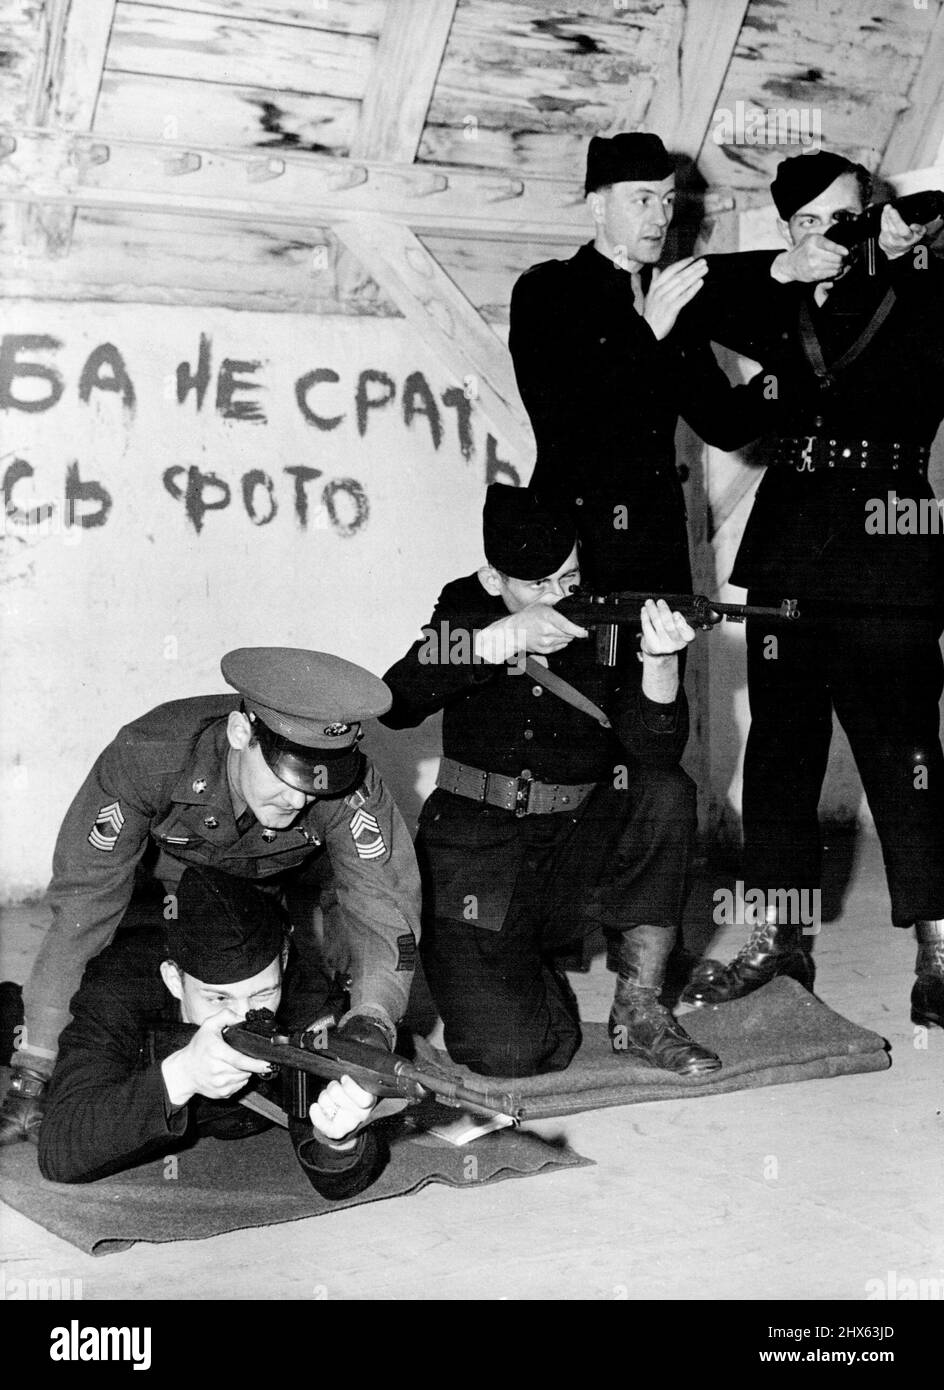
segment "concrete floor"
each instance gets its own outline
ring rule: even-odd
[[[823,927],[817,943],[818,993],[831,1007],[889,1039],[894,1065],[886,1072],[789,1085],[695,1100],[663,1102],[599,1111],[532,1126],[546,1135],[562,1134],[597,1165],[463,1192],[435,1185],[415,1195],[288,1224],[173,1245],[138,1245],[123,1254],[90,1258],[4,1206],[0,1208],[0,1243],[7,1278],[81,1278],[84,1299],[631,1299],[865,1299],[892,1278],[944,1280],[944,1195],[939,1180],[944,1090],[944,1032],[915,1030],[907,1006],[915,953],[912,939],[888,926],[887,900],[877,843],[863,838],[839,917]],[[46,923],[45,908],[7,910],[0,977],[22,979]],[[572,977],[585,1019],[605,1019],[613,983],[599,957],[589,973]],[[727,959],[744,934],[735,926],[720,933],[711,950]],[[697,920],[688,929],[694,945],[700,928]]]

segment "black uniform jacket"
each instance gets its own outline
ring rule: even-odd
[[[688,708],[683,692],[670,704],[655,703],[643,696],[632,634],[626,634],[628,659],[618,671],[596,665],[594,638],[578,639],[547,659],[549,668],[604,709],[614,727],[607,729],[511,665],[475,664],[469,660],[473,633],[508,615],[501,597],[489,596],[474,573],[446,585],[423,636],[384,676],[395,697],[384,722],[394,727],[413,726],[442,708],[443,754],[480,770],[516,777],[528,773],[538,782],[566,785],[598,783],[577,814],[595,864],[630,802],[613,789],[631,790],[653,765],[674,766],[680,757],[688,734]],[[469,891],[476,895],[478,927],[494,931],[502,929],[528,843],[568,831],[576,818],[562,814],[517,818],[511,813],[438,788],[422,808],[417,846],[424,877],[424,913],[462,921]],[[586,898],[592,887],[584,883],[580,893]]]
[[[729,451],[750,441],[768,429],[769,406],[759,386],[731,387],[705,338],[675,330],[660,342],[634,307],[631,276],[587,243],[570,260],[545,262],[531,268],[517,281],[511,297],[509,339],[519,390],[534,429],[538,453],[530,486],[580,507],[581,529],[601,554],[608,581],[625,588],[655,587],[674,592],[687,591],[691,585],[684,500],[675,464],[674,436],[680,413],[703,439]],[[627,507],[626,528],[613,529],[614,508]]]
[[[778,283],[769,274],[775,253],[762,251],[711,257],[705,286],[682,316],[717,341],[763,364],[762,377],[789,380],[788,396],[782,400],[775,433],[785,436],[931,445],[944,413],[944,267],[932,256],[927,269],[917,269],[911,254],[889,263],[879,255],[879,274],[871,280],[857,267],[836,281],[822,307],[815,306],[812,285]],[[867,517],[879,515],[869,501],[893,502],[934,498],[927,479],[916,473],[830,470],[823,467],[812,473],[772,465],[762,479],[731,578],[736,584],[785,596],[922,605],[944,600],[944,533],[911,534],[904,509],[885,535],[866,529]],[[836,373],[834,386],[821,389],[803,351],[799,330],[800,304],[808,301],[827,366],[849,347],[865,328],[890,284],[897,297],[890,314],[858,359]]]
[[[514,666],[477,663],[471,661],[472,634],[509,615],[501,598],[489,595],[475,573],[447,584],[419,641],[383,676],[393,693],[393,706],[381,721],[395,728],[414,726],[442,708],[444,755],[492,773],[517,776],[527,769],[536,781],[566,785],[613,780],[615,766],[626,766],[628,753],[637,762],[677,763],[685,746],[688,729],[688,707],[683,691],[671,705],[648,700],[640,689],[640,665],[632,655],[619,674],[595,663],[593,638],[575,639],[567,648],[547,658],[549,669],[567,680],[602,708],[613,724],[611,731],[544,688]]]
[[[160,930],[125,931],[87,967],[81,987],[71,1001],[73,1019],[62,1035],[39,1141],[39,1165],[44,1177],[52,1181],[83,1182],[101,1178],[190,1145],[200,1132],[225,1132],[227,1138],[269,1127],[235,1100],[215,1101],[197,1096],[181,1107],[170,1104],[161,1069],[161,1060],[186,1044],[189,1031],[180,1022],[180,1006],[159,977],[159,964],[167,956]],[[313,1127],[308,1121],[293,1126],[294,1147],[312,1184],[326,1196],[337,1197],[361,1190],[379,1172],[379,1151],[369,1129],[362,1132],[356,1151],[335,1151],[315,1140]],[[325,1016],[328,991],[321,997],[295,995],[291,1001],[292,1019],[285,1026],[306,1026]]]

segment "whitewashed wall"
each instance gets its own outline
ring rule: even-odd
[[[91,762],[121,724],[166,699],[226,689],[218,670],[220,655],[238,644],[285,644],[328,649],[380,672],[414,639],[443,582],[481,563],[480,520],[488,457],[508,459],[473,405],[403,322],[145,306],[6,302],[0,368],[0,471],[14,508],[3,527],[0,625],[5,655],[0,700],[0,774],[8,792],[0,804],[0,894],[17,898],[45,887],[57,825]],[[409,815],[432,774],[429,761],[417,780],[417,758],[434,756],[436,735],[371,736]],[[186,377],[197,369],[202,334],[209,367],[201,406],[193,389],[178,401],[178,366]],[[295,392],[299,377],[327,370],[304,398],[323,425],[306,420]],[[307,519],[296,501],[297,467],[321,472],[305,484]],[[66,524],[69,478],[77,499],[72,526]],[[40,376],[23,374],[27,363],[39,364]]]

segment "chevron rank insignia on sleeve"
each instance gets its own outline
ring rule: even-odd
[[[355,811],[350,823],[350,829],[358,856],[363,859],[374,859],[384,856],[387,850],[379,824],[371,814],[360,808]]]
[[[100,808],[94,824],[88,836],[88,842],[95,848],[104,852],[112,852],[125,821],[118,800]]]

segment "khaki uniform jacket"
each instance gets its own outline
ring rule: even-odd
[[[228,715],[241,704],[238,694],[183,699],[162,705],[122,728],[97,760],[66,814],[56,845],[49,896],[54,916],[26,990],[27,1045],[52,1050],[69,1017],[68,1002],[78,987],[85,964],[109,944],[139,882],[150,878],[153,891],[171,893],[188,864],[210,865],[278,892],[289,876],[325,852],[329,855],[350,953],[352,1011],[395,1023],[406,1011],[419,933],[420,885],[412,843],[400,813],[376,770],[367,762],[360,787],[346,797],[314,801],[287,830],[268,831],[257,822],[241,833],[236,824],[226,770]]]

